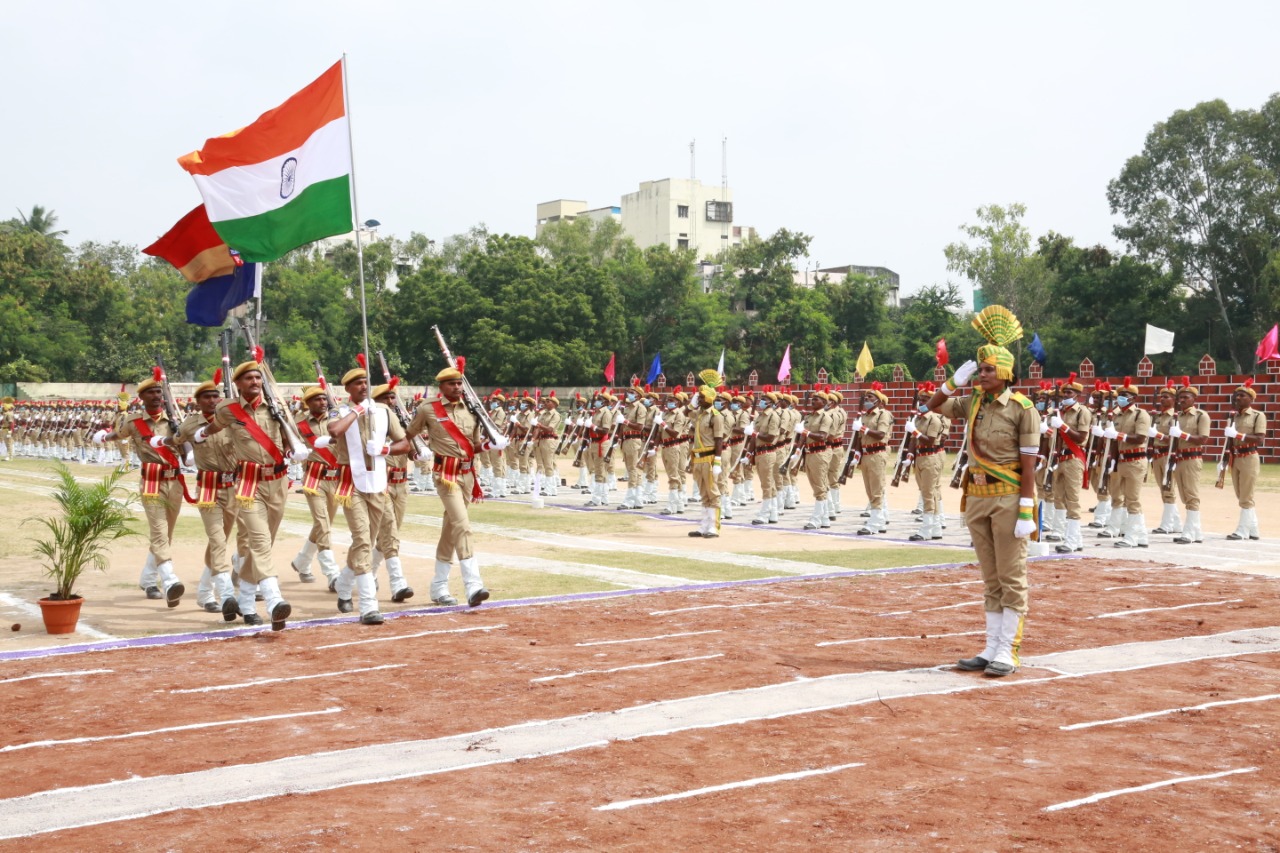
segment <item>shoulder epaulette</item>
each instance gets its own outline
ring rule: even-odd
[[[1034,407],[1033,401],[1021,393],[1016,391],[1011,393],[1011,399],[1016,400],[1025,409]]]

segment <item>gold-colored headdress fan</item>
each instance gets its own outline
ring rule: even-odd
[[[978,349],[977,360],[981,363],[989,363],[996,366],[998,378],[1012,382],[1015,362],[1014,356],[1006,347],[1011,343],[1022,338],[1024,334],[1022,326],[1016,316],[1002,305],[989,305],[976,315],[971,324],[989,343]]]
[[[698,375],[703,383],[698,390],[706,403],[710,403],[714,401],[716,394],[716,388],[723,384],[723,380],[717,370],[713,369],[704,369]]]

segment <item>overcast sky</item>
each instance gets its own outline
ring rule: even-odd
[[[689,141],[697,139],[697,175],[705,184],[721,183],[721,138],[728,138],[728,172],[737,221],[767,235],[783,227],[813,236],[810,263],[883,265],[901,273],[904,294],[949,279],[942,251],[982,204],[1023,202],[1033,234],[1056,230],[1083,244],[1114,243],[1105,189],[1156,122],[1207,99],[1223,98],[1233,109],[1256,108],[1280,87],[1280,3],[1268,2],[827,2],[414,2],[187,2],[5,2],[0,44],[4,80],[0,219],[38,204],[54,210],[71,243],[118,240],[144,247],[200,201],[194,184],[175,158],[273,108],[347,52],[360,216],[381,220],[383,232],[406,238],[414,230],[439,241],[483,221],[491,231],[533,235],[536,203],[563,197],[613,205],[642,181],[690,175]]]

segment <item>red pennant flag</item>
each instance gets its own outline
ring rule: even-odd
[[[1264,337],[1260,342],[1256,350],[1256,360],[1259,363],[1272,359],[1280,358],[1280,324],[1276,324]]]
[[[936,351],[937,365],[943,366],[949,363],[949,355],[946,346],[945,338],[940,338],[937,344]]]
[[[612,353],[608,363],[604,368],[603,375],[610,385],[614,384],[615,377],[616,353]]]

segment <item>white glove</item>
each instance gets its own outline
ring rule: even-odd
[[[165,439],[160,436],[153,436],[148,441],[149,446],[156,449],[164,447],[165,443]]]
[[[108,430],[100,429],[93,434],[92,438],[93,444],[101,445],[105,443],[105,439],[109,432]]]
[[[866,430],[863,424],[861,417],[857,417],[854,422],[852,426],[853,430],[860,432],[865,432]]]
[[[325,449],[331,444],[331,437],[328,435],[323,435],[316,438],[314,445],[316,449]]]
[[[806,434],[807,432],[802,422],[798,422],[795,426],[795,433],[798,435]]]
[[[656,449],[651,449],[646,453],[646,457],[651,457],[655,456],[656,453]]]
[[[1091,428],[1091,434],[1097,437],[1103,437],[1104,433],[1103,429],[1100,425],[1095,423]]]
[[[664,422],[664,415],[660,412],[655,414],[654,421],[655,424],[661,426]]]
[[[506,436],[500,435],[491,443],[491,449],[498,450],[500,451],[506,449],[510,443],[509,439]]]
[[[207,440],[207,432],[205,426],[202,426],[197,429],[193,435],[193,441],[198,444],[203,443]]]
[[[1045,434],[1049,433],[1051,429],[1049,423],[1042,421],[1040,428],[1040,433]]]
[[[615,417],[614,421],[614,425],[619,427],[627,423],[626,419],[622,412],[618,412]]]
[[[718,462],[714,463],[712,468],[713,476],[718,477],[722,474],[722,465]]]
[[[591,422],[590,419],[585,416],[579,419],[578,424],[581,427],[585,427],[589,426]]]
[[[194,451],[192,450],[187,453],[184,459],[185,465],[188,467],[195,467],[195,460]]]
[[[346,416],[351,413],[351,408],[346,405],[341,405],[337,410],[337,415],[340,419]]]
[[[967,384],[977,371],[978,367],[977,363],[973,360],[968,360],[961,365],[955,372],[952,378],[954,385],[959,388]]]
[[[366,442],[366,453],[370,456],[374,457],[379,456],[386,455],[388,448],[383,444],[371,439]]]
[[[1183,432],[1178,424],[1175,423],[1170,427],[1169,434],[1171,438],[1178,438],[1182,437],[1185,433]]]
[[[300,450],[290,453],[288,458],[293,462],[302,462],[307,458],[310,452],[308,449],[300,449]]]
[[[1158,429],[1154,426],[1152,426],[1147,433],[1148,438],[1155,439],[1159,437]]]
[[[1114,426],[1115,425],[1110,425],[1103,430],[1103,436],[1108,439],[1115,439],[1118,437],[1118,433]]]
[[[1227,425],[1224,430],[1224,434],[1227,439],[1232,439],[1238,436],[1238,430],[1232,425]]]
[[[920,432],[917,426],[914,418],[907,422],[906,427],[909,434],[916,434]]]
[[[1030,519],[1019,519],[1016,523],[1014,531],[1015,538],[1027,538],[1036,530],[1037,526],[1035,521]]]
[[[1054,414],[1049,419],[1049,425],[1051,429],[1056,430],[1060,429],[1065,425],[1060,416]]]
[[[748,423],[744,428],[744,436],[749,436],[755,434],[755,429],[754,424]]]

